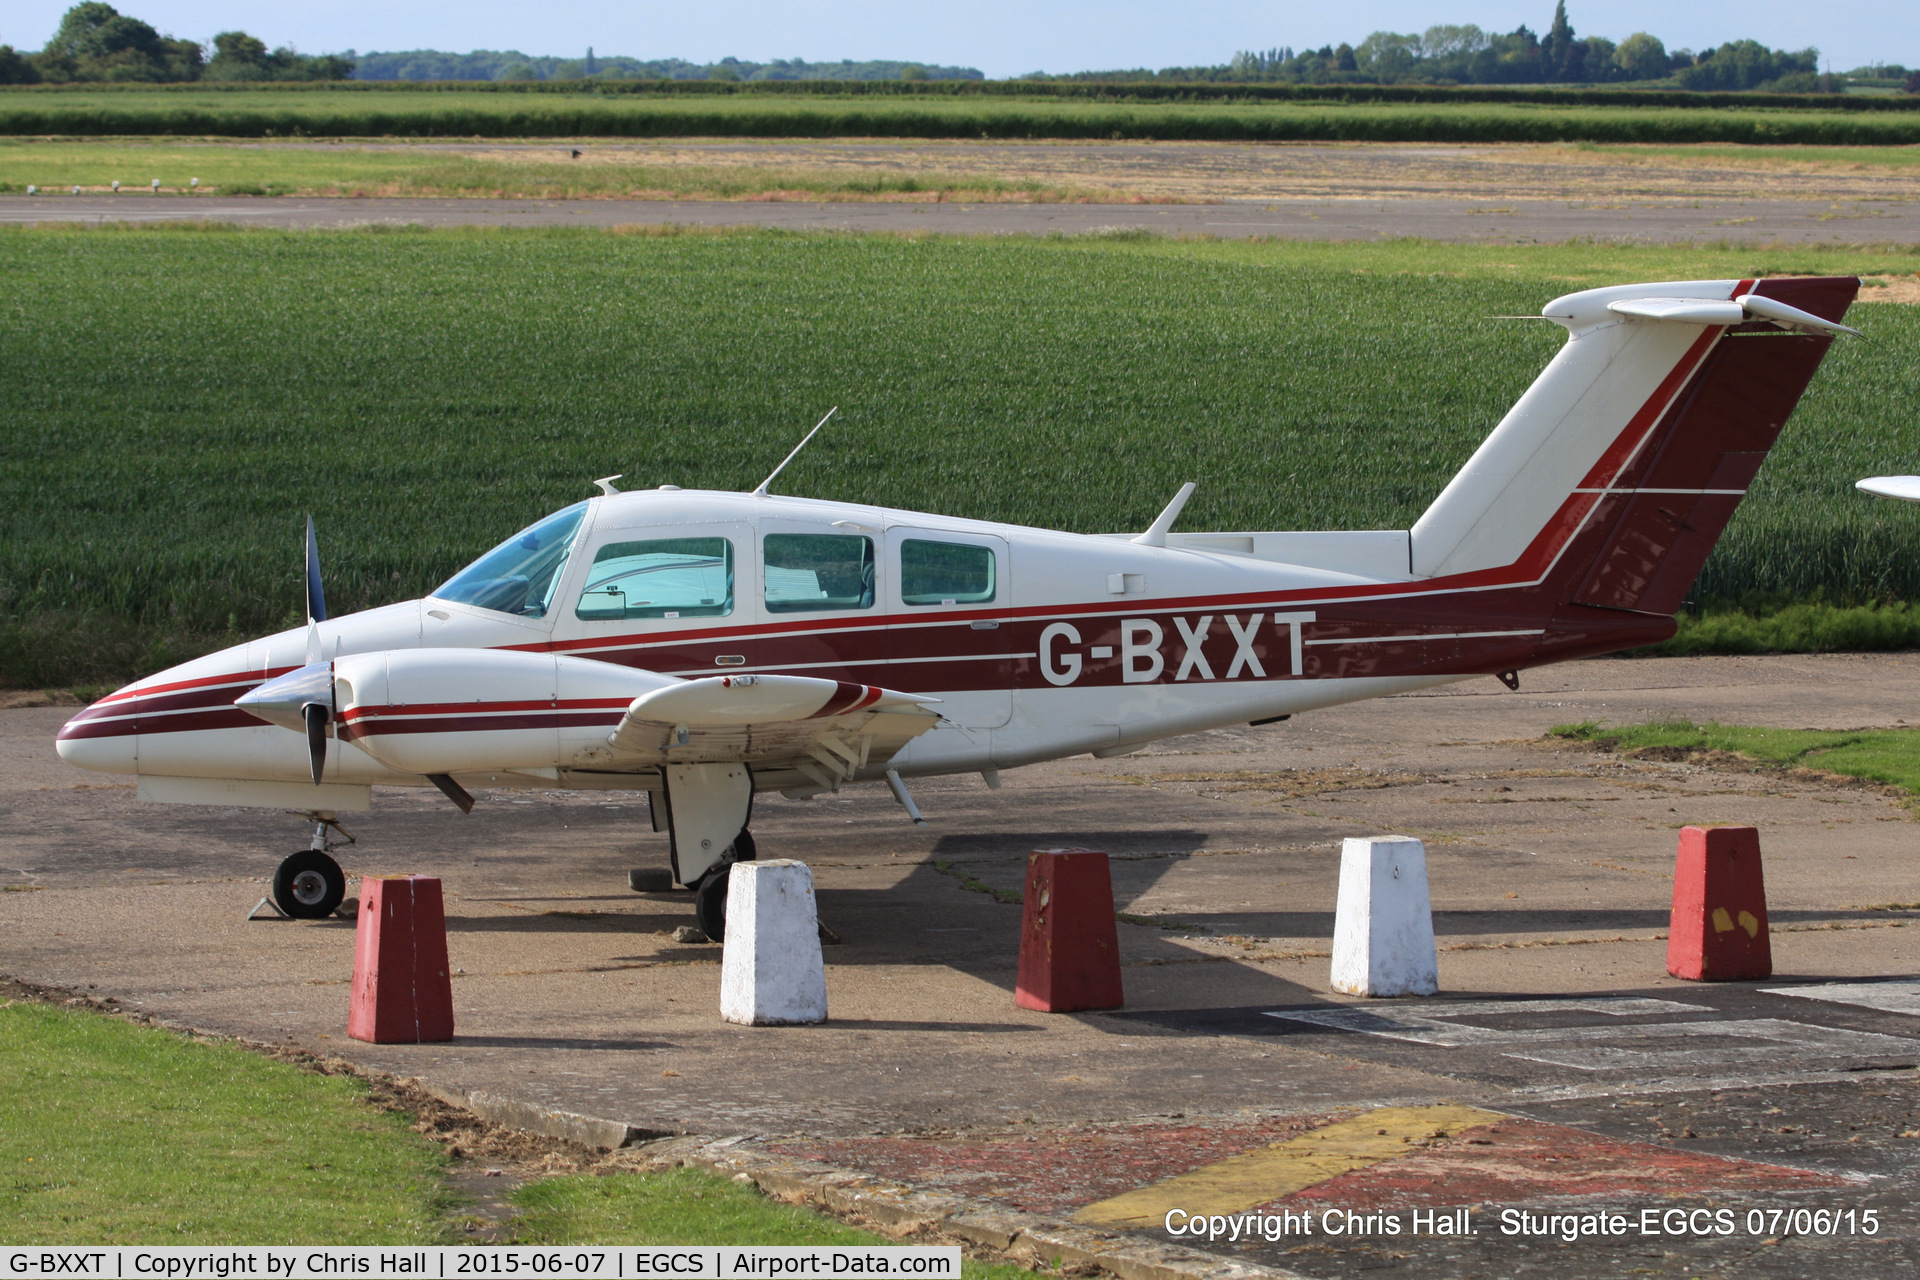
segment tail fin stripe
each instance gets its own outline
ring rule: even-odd
[[[1709,327],[1703,331],[1678,362],[1581,481],[1581,487],[1608,489],[1633,462],[1678,400],[1714,345],[1725,331],[1720,327]]]

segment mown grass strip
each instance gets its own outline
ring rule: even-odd
[[[1920,111],[1760,105],[1700,107],[1651,105],[1623,98],[1620,106],[1572,102],[1255,100],[1197,101],[1044,97],[818,95],[546,94],[412,91],[231,94],[209,91],[126,93],[0,92],[0,134],[89,136],[360,137],[873,137],[1117,139],[1266,141],[1715,143],[1890,146],[1920,142]]]
[[[1679,720],[1616,726],[1591,721],[1555,726],[1549,736],[1592,743],[1622,753],[1663,749],[1676,752],[1725,752],[1784,767],[1800,767],[1887,784],[1920,796],[1920,728],[1840,731],[1800,730]]]
[[[16,1000],[0,1006],[0,1080],[7,1082],[0,1122],[0,1228],[8,1244],[432,1243],[446,1239],[443,1157],[436,1145],[409,1131],[404,1117],[371,1109],[357,1080],[311,1073],[231,1045],[203,1042],[84,1011]]]
[[[466,155],[405,147],[385,148],[225,145],[198,143],[50,142],[0,138],[0,193],[28,190],[109,192],[114,181],[122,182],[130,205],[156,176],[171,197],[197,180],[200,195],[273,195],[679,199],[935,200],[1052,202],[1124,197],[1115,193],[980,173],[857,171],[756,164],[721,165],[650,163],[593,151],[576,161],[566,146],[484,155]]]
[[[0,439],[0,685],[35,688],[114,680],[299,620],[299,544],[305,511],[318,517],[329,598],[338,612],[419,596],[516,528],[589,492],[591,477],[626,472],[624,484],[750,489],[827,405],[843,412],[781,478],[788,493],[1094,532],[1145,527],[1184,480],[1201,482],[1182,529],[1408,528],[1562,343],[1557,327],[1487,318],[1536,310],[1557,293],[1634,280],[1920,270],[1912,250],[1174,242],[1133,233],[1051,240],[550,231],[275,232],[174,226],[161,229],[2,229],[0,383],[10,428]],[[1920,457],[1920,308],[1879,304],[1854,313],[1872,340],[1836,344],[1698,584],[1700,602],[1920,600],[1920,507],[1865,498],[1851,487],[1859,476],[1911,470]]]

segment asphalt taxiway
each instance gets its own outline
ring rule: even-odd
[[[1913,200],[1736,197],[1607,199],[1507,198],[1491,203],[1433,196],[1244,200],[1182,204],[853,202],[491,198],[0,195],[0,223],[140,223],[206,221],[288,229],[330,229],[372,226],[576,227],[661,226],[778,228],[783,230],[1045,236],[1138,231],[1161,235],[1369,242],[1408,236],[1450,242],[1500,244],[1558,243],[1579,239],[1626,243],[1860,244],[1920,242],[1920,203]]]
[[[1080,758],[1008,773],[999,792],[967,777],[918,784],[930,827],[913,828],[881,787],[801,803],[764,799],[753,821],[762,855],[799,857],[815,868],[823,917],[845,941],[826,950],[832,1019],[819,1028],[738,1028],[717,1020],[718,947],[674,942],[688,897],[628,892],[626,868],[665,863],[640,796],[492,792],[465,818],[434,793],[382,792],[341,857],[351,872],[439,874],[447,886],[458,1038],[436,1046],[367,1045],[344,1038],[353,925],[244,920],[279,858],[305,841],[296,819],[271,812],[142,806],[116,779],[72,772],[51,753],[62,707],[0,712],[0,972],[212,1032],[296,1044],[436,1086],[626,1124],[635,1136],[697,1133],[1060,1221],[1096,1222],[1116,1196],[1185,1195],[1188,1176],[1235,1186],[1225,1202],[1268,1213],[1475,1210],[1475,1235],[1299,1234],[1205,1245],[1245,1263],[1331,1277],[1384,1266],[1417,1275],[1805,1274],[1820,1266],[1878,1275],[1920,1259],[1920,1091],[1920,830],[1905,798],[1837,779],[1606,754],[1542,736],[1559,722],[1676,717],[1811,727],[1899,726],[1920,710],[1920,655],[1590,661],[1526,673],[1519,694],[1488,680],[1168,742],[1116,761]],[[1017,889],[1026,851],[1068,843],[1112,853],[1128,1006],[1115,1013],[1049,1017],[1012,1004],[1019,910],[990,891]],[[1354,1001],[1326,987],[1339,839],[1386,830],[1423,836],[1429,851],[1443,994],[1426,1001]],[[1748,822],[1762,829],[1776,970],[1768,982],[1700,985],[1666,978],[1664,937],[1678,827]],[[1733,1211],[1737,1231],[1554,1239],[1500,1234],[1500,1212]],[[1334,1164],[1287,1165],[1288,1142],[1338,1144],[1352,1131],[1366,1141]]]

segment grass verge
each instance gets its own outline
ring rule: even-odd
[[[11,1244],[431,1243],[445,1240],[444,1156],[432,1142],[409,1131],[405,1117],[368,1107],[365,1086],[351,1078],[318,1075],[229,1044],[203,1042],[88,1011],[17,1000],[0,1006],[0,1079],[6,1080],[6,1105],[0,1108],[0,1221]]]
[[[38,994],[0,1002],[0,1079],[7,1081],[7,1105],[0,1109],[0,1228],[10,1244],[133,1245],[457,1243],[458,1198],[446,1192],[442,1179],[464,1143],[482,1148],[489,1165],[523,1145],[522,1163],[544,1142],[480,1126],[470,1115],[437,1116],[414,1128],[412,1115],[374,1104],[367,1084],[353,1075],[323,1074],[231,1043],[202,1040],[84,1008],[49,1004]],[[898,1242],[703,1171],[565,1173],[541,1178],[551,1160],[511,1197],[517,1213],[502,1232],[506,1242],[524,1244],[868,1245]],[[1032,1274],[1021,1266],[966,1260],[964,1280],[1012,1280]],[[578,1148],[557,1167],[574,1169],[589,1154]]]
[[[721,1243],[753,1247],[801,1245],[844,1246],[898,1244],[896,1239],[833,1220],[809,1209],[772,1201],[752,1187],[699,1171],[683,1168],[661,1173],[580,1174],[542,1180],[522,1188],[512,1199],[520,1213],[511,1242],[521,1244],[684,1245]],[[1012,1264],[984,1262],[969,1258],[963,1260],[963,1280],[1032,1280],[1033,1272]]]
[[[1776,766],[1809,769],[1898,787],[1911,794],[1920,795],[1920,728],[1840,731],[1803,730],[1677,721],[1611,726],[1592,721],[1556,726],[1549,736],[1591,743],[1606,750],[1683,758],[1692,754],[1724,753]]]

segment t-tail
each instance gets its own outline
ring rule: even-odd
[[[1829,347],[1860,286],[1850,277],[1643,284],[1585,291],[1549,302],[1542,314],[1568,329],[1569,341],[1410,531],[1411,573],[1452,587],[1520,594],[1549,619],[1531,661],[1535,664],[1613,651],[1668,638],[1676,613]]]

